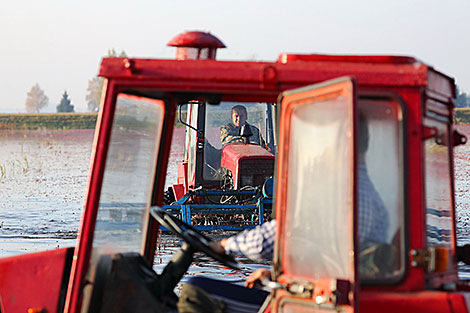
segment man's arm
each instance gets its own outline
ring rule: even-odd
[[[216,250],[219,245],[219,249],[223,249],[227,254],[231,254],[244,256],[254,261],[271,260],[273,256],[274,242],[276,230],[276,221],[272,220],[250,230],[246,230],[234,236],[224,239],[219,242],[214,244],[213,246]]]
[[[237,135],[232,135],[228,126],[222,126],[220,129],[221,132],[220,137],[222,145],[224,145],[230,143],[239,142],[243,142],[243,138]]]
[[[271,280],[271,272],[269,269],[265,268],[262,268],[258,269],[249,275],[245,282],[245,286],[249,288],[254,288],[256,284],[259,281],[263,282],[262,281],[266,279]]]

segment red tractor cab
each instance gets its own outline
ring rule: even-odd
[[[300,56],[304,62],[312,61],[317,65],[330,61],[331,69],[346,67],[353,72],[343,72],[348,76],[285,92],[280,97],[281,115],[278,162],[276,210],[279,223],[275,264],[275,277],[280,284],[271,301],[271,311],[310,312],[338,310],[365,312],[467,312],[467,284],[459,280],[457,266],[459,261],[468,261],[468,257],[456,243],[453,173],[453,147],[465,143],[467,139],[453,129],[453,113],[454,84],[452,79],[413,59],[404,58]]]
[[[466,141],[453,127],[453,102],[455,87],[453,79],[410,57],[298,55],[282,54],[276,62],[236,62],[191,59],[179,60],[108,58],[102,61],[100,74],[106,81],[94,142],[87,193],[76,247],[0,259],[0,295],[2,312],[139,312],[173,312],[178,299],[173,290],[192,262],[193,252],[202,251],[230,267],[238,268],[234,259],[210,249],[209,238],[160,207],[163,203],[165,179],[174,125],[179,106],[185,104],[198,119],[189,133],[199,139],[201,110],[226,103],[242,103],[249,107],[258,103],[278,103],[279,131],[276,159],[275,212],[278,226],[273,269],[275,281],[266,312],[468,312],[468,282],[459,280],[457,266],[459,261],[470,263],[469,248],[457,246],[453,175],[453,147]],[[186,243],[160,274],[152,270],[160,225],[180,235]],[[222,161],[237,163],[238,142],[232,149],[220,151]],[[207,134],[186,154],[196,154],[199,143],[204,147]]]

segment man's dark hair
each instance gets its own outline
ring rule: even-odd
[[[368,150],[369,136],[368,123],[366,115],[362,112],[359,112],[358,134],[358,152],[360,153],[364,153]]]
[[[247,110],[245,106],[241,105],[236,105],[232,107],[232,113],[233,115],[233,111],[241,112],[245,112],[244,113],[247,118]]]

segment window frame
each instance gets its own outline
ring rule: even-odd
[[[202,149],[196,148],[196,157],[195,157],[197,161],[195,167],[195,188],[202,186],[216,187],[220,187],[222,180],[215,180],[205,179],[204,176],[205,148]],[[205,139],[206,133],[206,129],[207,107],[213,105],[207,102],[206,102],[203,104],[198,104],[198,118],[197,129],[204,130],[203,135]],[[256,103],[260,103],[264,105],[266,110],[270,106],[271,112],[275,105],[269,102],[265,102],[260,99],[260,101],[249,101],[237,100],[237,97],[229,100],[221,100],[224,102],[229,102],[235,104]],[[273,116],[271,116],[271,124],[272,136],[275,143],[275,140],[276,135],[274,131],[274,123]],[[265,128],[265,134],[260,129],[260,132],[266,142],[267,142],[266,134],[269,130],[267,122]],[[274,155],[276,156],[276,151],[269,151]],[[266,118],[269,118],[267,113],[266,111]],[[223,147],[222,145],[221,151]]]

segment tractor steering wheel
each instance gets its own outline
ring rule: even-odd
[[[233,143],[243,143],[243,142],[239,140],[244,138],[240,136],[234,136],[234,137],[229,140],[229,141],[224,144],[225,145],[227,145]]]
[[[238,270],[240,269],[238,263],[233,256],[222,253],[215,250],[210,246],[211,239],[204,235],[193,227],[177,218],[160,207],[152,207],[150,212],[159,224],[178,236],[191,246],[194,250],[202,252],[225,265],[233,269]]]

